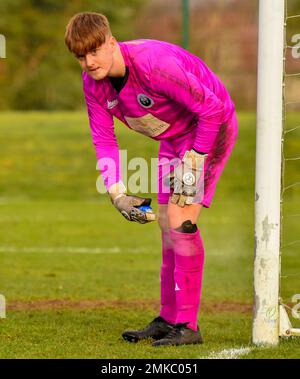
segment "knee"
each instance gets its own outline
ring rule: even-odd
[[[168,212],[168,216],[169,224],[170,228],[174,229],[179,228],[182,224],[184,222],[189,220],[194,224],[196,224],[201,211],[202,206],[201,204],[197,204],[187,205],[182,208],[175,204],[169,203]]]

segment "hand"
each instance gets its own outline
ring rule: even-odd
[[[181,207],[184,207],[185,205],[189,205],[196,201],[199,201],[203,195],[204,185],[204,165],[207,154],[201,154],[192,149],[192,150],[186,152],[184,156],[180,165],[174,169],[174,171],[170,173],[170,185],[173,190],[173,193],[171,197],[171,203],[176,204]]]
[[[124,194],[119,197],[114,201],[114,205],[127,220],[131,221],[135,221],[142,224],[156,220],[155,219],[155,214],[151,212],[145,212],[140,210],[139,207],[143,205],[150,206],[151,202],[151,198],[143,198],[135,196],[132,196]]]
[[[155,220],[157,218],[153,212],[145,212],[139,209],[140,206],[150,206],[151,202],[151,198],[143,198],[126,194],[126,187],[120,182],[110,187],[109,192],[111,199],[113,204],[126,219],[130,221],[134,221],[142,224],[150,222]]]

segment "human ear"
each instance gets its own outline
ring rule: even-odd
[[[117,42],[115,38],[116,37],[111,36],[109,42],[109,47],[111,48],[112,52],[115,52],[117,47]]]

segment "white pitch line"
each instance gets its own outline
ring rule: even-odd
[[[208,355],[209,356],[204,357],[200,357],[200,359],[237,359],[240,357],[239,356],[250,353],[253,349],[254,348],[247,347],[245,348],[239,348],[225,349],[219,352],[213,352]]]
[[[110,248],[99,248],[77,247],[20,247],[4,246],[0,246],[0,253],[67,253],[90,254],[109,254],[132,253],[138,254],[145,253],[152,253],[152,247],[144,248],[135,248],[137,247],[129,248],[112,247]]]

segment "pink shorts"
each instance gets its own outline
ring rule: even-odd
[[[212,148],[206,160],[204,170],[204,193],[201,201],[198,202],[207,208],[209,208],[214,194],[217,182],[234,147],[238,132],[238,124],[236,114],[236,112],[226,124],[222,124],[220,128]],[[170,191],[166,191],[163,183],[163,179],[169,172],[173,170],[175,165],[166,164],[166,162],[172,161],[177,162],[182,159],[185,152],[193,147],[195,129],[177,138],[160,141],[158,160],[159,158],[158,169],[158,204],[167,204],[171,195]]]

